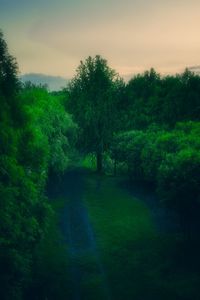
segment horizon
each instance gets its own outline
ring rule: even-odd
[[[0,27],[8,44],[9,50],[17,60],[19,66],[20,74],[36,73],[67,78],[72,78],[81,60],[89,56],[99,54],[106,59],[111,67],[124,78],[140,73],[153,67],[160,75],[174,74],[183,72],[185,68],[194,69],[199,66],[200,40],[198,33],[200,22],[200,3],[196,0],[189,1],[184,0],[166,1],[151,0],[147,3],[143,0],[127,0],[123,3],[112,0],[107,2],[103,0],[100,4],[96,1],[86,0],[83,4],[80,0],[74,1],[57,0],[57,2],[44,0],[31,2],[22,0],[13,0],[12,4],[4,0],[0,0]]]

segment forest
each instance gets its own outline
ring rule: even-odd
[[[19,72],[16,60],[10,53],[2,32],[0,32],[0,228],[0,300],[79,300],[147,300],[198,300],[200,296],[199,282],[200,278],[200,217],[200,77],[187,69],[182,74],[162,76],[153,69],[134,75],[127,83],[109,66],[107,61],[99,55],[80,62],[74,77],[66,87],[59,91],[50,92],[47,86],[35,85],[30,82],[22,83],[19,78]]]

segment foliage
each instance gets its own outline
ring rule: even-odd
[[[25,299],[36,300],[42,300],[46,298],[50,300],[58,299],[61,300],[67,299],[70,297],[71,287],[69,257],[67,246],[64,242],[64,238],[61,233],[59,226],[60,220],[60,215],[65,205],[66,199],[59,198],[51,199],[51,204],[52,210],[48,218],[48,223],[45,230],[43,237],[37,245],[35,249],[33,257],[32,270],[32,279],[29,287],[26,291]]]
[[[159,124],[166,128],[171,128],[175,126],[177,122],[184,121],[195,121],[199,120],[200,98],[200,77],[194,74],[186,69],[184,73],[179,75],[162,77],[152,69],[142,74],[136,75],[129,81],[126,87],[126,101],[128,110],[125,119],[129,129],[135,128],[138,129],[146,129],[153,123]]]
[[[102,155],[107,149],[112,137],[112,135],[116,125],[116,96],[121,82],[117,77],[114,71],[107,66],[107,61],[99,56],[93,57],[88,57],[85,62],[81,62],[76,75],[69,85],[69,98],[67,105],[69,111],[73,113],[74,119],[79,126],[79,148],[85,153],[95,153],[97,157],[97,168],[100,172],[102,168]]]
[[[200,205],[200,155],[199,151],[189,148],[179,151],[176,155],[168,154],[166,157],[165,161],[160,165],[158,179],[158,188],[162,198],[166,202],[169,207],[171,207],[180,213],[183,217],[190,218],[194,215],[195,211],[199,211]]]
[[[64,105],[60,98],[49,94],[45,88],[27,85],[23,89],[17,77],[18,71],[16,61],[8,52],[7,46],[0,32],[0,103],[1,107],[0,116],[0,245],[1,249],[0,254],[0,264],[1,268],[0,277],[1,284],[0,289],[0,298],[4,300],[9,299],[23,299],[23,293],[30,283],[31,279],[32,260],[34,251],[44,234],[49,218],[50,207],[45,196],[45,187],[47,178],[50,171],[57,172],[64,171],[68,163],[70,155],[71,148],[74,142],[76,128],[69,115],[65,112]]]
[[[177,123],[175,130],[167,131],[154,126],[145,131],[138,130],[125,132],[118,134],[113,144],[112,156],[119,162],[123,161],[126,164],[130,174],[133,179],[147,181],[156,186],[160,197],[166,205],[177,212],[184,219],[186,223],[195,216],[197,211],[200,211],[200,207],[199,202],[200,192],[199,188],[200,184],[200,163],[199,158],[200,140],[199,136],[200,130],[200,122],[191,122]]]
[[[123,132],[117,135],[116,134],[112,148],[112,156],[116,161],[121,162],[125,162],[127,166],[129,174],[135,178],[136,179],[140,179],[142,175],[141,172],[142,172],[141,167],[141,152],[145,142],[145,134],[143,131],[139,131],[133,130],[134,131]]]
[[[8,54],[7,46],[1,33],[0,38],[0,89],[1,115],[0,120],[1,124],[0,131],[1,142],[0,147],[0,231],[1,254],[0,256],[1,274],[1,287],[0,289],[1,299],[21,299],[22,287],[26,286],[29,276],[32,251],[40,238],[45,224],[48,211],[48,207],[43,193],[44,185],[43,176],[40,176],[41,166],[45,166],[45,152],[40,145],[34,144],[34,133],[26,129],[30,120],[28,116],[25,112],[25,106],[20,102],[19,91],[20,85],[17,76],[17,66],[14,58]],[[29,155],[25,156],[24,148]],[[26,167],[31,165],[31,169]]]
[[[73,146],[75,142],[76,136],[76,126],[73,122],[69,114],[65,110],[63,101],[62,97],[57,96],[49,94],[47,90],[43,87],[38,87],[32,85],[24,88],[21,93],[21,98],[25,106],[26,112],[31,119],[31,123],[30,124],[31,128],[27,128],[27,130],[30,130],[34,136],[36,145],[37,143],[39,147],[47,152],[46,155],[48,168],[53,172],[63,172],[66,168],[69,162]],[[33,162],[34,158],[29,161]],[[28,153],[30,156],[30,151]]]
[[[120,164],[128,171],[130,179],[147,182],[156,187],[160,200],[169,208],[176,212],[189,233],[193,222],[199,219],[200,203],[200,77],[186,69],[183,74],[172,76],[162,76],[153,69],[134,76],[126,85],[101,56],[89,57],[79,65],[76,75],[64,91],[49,93],[45,87],[28,84],[22,85],[18,79],[18,69],[16,61],[9,53],[2,33],[0,32],[0,197],[0,267],[0,299],[21,300],[30,286],[43,290],[35,278],[31,278],[33,271],[33,254],[40,255],[41,269],[37,266],[35,272],[44,282],[47,290],[56,278],[48,276],[42,268],[47,268],[47,264],[41,262],[42,256],[49,261],[43,252],[45,230],[51,226],[50,206],[45,195],[45,188],[48,176],[63,173],[68,165],[74,153],[75,143],[81,154],[87,155],[83,166],[94,165],[92,158],[96,156],[98,172],[102,172],[104,156],[110,164],[114,161],[114,169]],[[119,253],[125,253],[122,264],[126,264],[125,256],[130,255],[127,247],[133,247],[131,238],[141,234],[149,233],[149,218],[140,206],[123,199],[131,211],[136,210],[140,218],[127,218],[129,212],[122,206],[119,195],[115,195],[115,202],[110,201],[114,194],[110,193],[110,198],[104,203],[98,196],[98,205],[102,201],[104,207],[100,208],[91,206],[91,213],[97,210],[95,225],[97,229],[102,226],[103,251],[110,248],[110,244],[114,241],[116,248],[106,262],[114,270],[110,276],[115,283],[114,273],[120,274],[120,265],[118,261],[118,235],[124,242],[124,247]],[[144,280],[147,287],[149,275],[144,272],[139,274]],[[109,210],[99,220],[98,218],[105,206]],[[59,286],[58,281],[54,291],[58,295]],[[132,268],[138,267],[133,257]],[[130,291],[130,283],[123,285]],[[93,283],[98,285],[98,280],[94,278]],[[156,294],[151,289],[152,297]],[[61,266],[55,266],[57,271]],[[104,218],[105,224],[101,223]],[[116,255],[117,259],[111,258]]]

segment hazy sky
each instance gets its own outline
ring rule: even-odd
[[[123,76],[143,71],[152,67],[162,73],[172,73],[181,71],[187,66],[200,65],[200,0],[81,0],[0,0],[0,27],[3,31],[10,51],[17,59],[21,73],[33,72],[72,77],[80,60],[90,55],[100,54],[108,60],[110,66],[114,68]]]

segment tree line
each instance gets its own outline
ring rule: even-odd
[[[93,58],[90,57],[78,67],[76,75],[69,86],[68,93],[67,109],[71,112],[75,121],[79,125],[78,148],[84,153],[93,153],[96,157],[98,172],[102,172],[105,158],[110,161],[115,173],[127,173],[132,181],[140,181],[154,186],[162,202],[177,213],[180,219],[181,226],[186,233],[191,234],[191,223],[198,220],[200,209],[200,116],[200,77],[186,69],[182,74],[162,76],[152,69],[141,74],[135,75],[126,85],[115,71],[111,69],[103,58],[97,56]]]
[[[61,96],[52,95],[43,87],[39,86],[35,86],[29,83],[22,85],[18,78],[18,69],[16,61],[8,52],[8,48],[2,33],[0,33],[0,146],[0,264],[1,268],[0,273],[0,299],[24,299],[27,290],[31,282],[33,260],[36,247],[44,237],[48,224],[51,211],[51,207],[46,195],[45,189],[49,174],[60,174],[65,170],[69,162],[71,150],[76,136],[76,126],[72,120],[71,116],[65,111],[64,100]]]
[[[199,118],[200,106],[200,77],[187,70],[182,74],[171,76],[162,76],[152,69],[141,74],[136,75],[127,83],[112,69],[108,65],[107,61],[100,56],[90,57],[80,63],[75,76],[64,90],[58,93],[49,93],[45,87],[35,86],[30,83],[22,84],[18,77],[18,69],[16,61],[10,54],[2,33],[0,33],[0,192],[0,264],[1,268],[0,277],[0,289],[1,299],[23,299],[30,284],[34,253],[34,250],[45,234],[48,223],[51,207],[45,192],[48,179],[52,174],[62,174],[68,166],[75,148],[83,156],[89,154],[95,155],[97,171],[103,174],[105,163],[109,163],[114,173],[129,175],[131,181],[141,181],[153,185],[163,203],[179,215],[183,230],[190,234],[193,221],[198,219],[200,208],[200,122]]]

